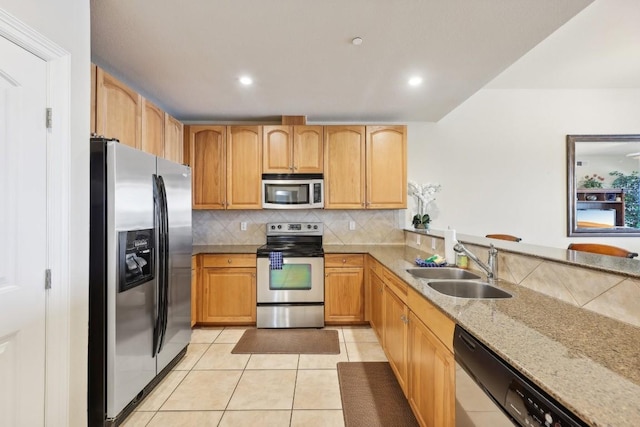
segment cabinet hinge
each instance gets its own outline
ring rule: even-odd
[[[46,108],[46,128],[48,129],[52,129],[52,108]]]
[[[45,289],[51,289],[51,269],[46,269],[45,272]]]

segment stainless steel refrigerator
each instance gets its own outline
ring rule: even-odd
[[[192,245],[191,222],[191,171],[189,167],[171,162],[121,144],[115,140],[91,138],[90,228],[88,413],[90,426],[118,425],[185,353],[191,334],[191,265]]]

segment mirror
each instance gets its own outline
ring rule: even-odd
[[[568,135],[567,138],[568,236],[636,236],[640,234],[640,135]]]

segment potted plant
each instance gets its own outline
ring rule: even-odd
[[[438,184],[427,183],[425,184],[418,184],[412,181],[408,181],[408,194],[416,198],[417,213],[413,216],[412,223],[416,229],[429,229],[430,217],[426,212],[429,204],[435,200],[435,193],[439,192],[442,187]]]
[[[590,175],[592,176],[586,175],[584,178],[581,184],[582,188],[603,188],[603,186],[604,178],[596,174]]]

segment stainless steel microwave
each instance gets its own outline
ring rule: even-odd
[[[324,207],[324,183],[322,174],[262,174],[262,207],[266,209],[311,209]]]

